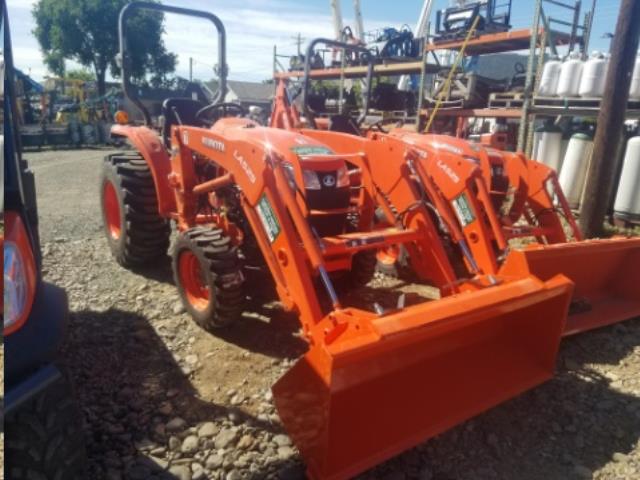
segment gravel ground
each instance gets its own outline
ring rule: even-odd
[[[173,285],[168,260],[147,271],[134,273],[119,267],[110,257],[100,222],[97,185],[104,150],[33,152],[26,156],[36,172],[46,279],[67,289],[71,311],[69,335],[61,357],[71,373],[84,414],[91,479],[223,479],[302,478],[304,469],[296,451],[283,431],[273,406],[269,387],[305,349],[295,318],[280,311],[276,305],[254,306],[240,325],[216,337],[201,332],[185,314]],[[390,480],[415,479],[635,479],[640,477],[640,319],[564,340],[558,362],[558,374],[552,381],[453,429],[364,474],[362,478]],[[378,280],[393,291],[404,290],[422,296],[422,289]]]

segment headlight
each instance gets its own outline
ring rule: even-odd
[[[336,184],[337,188],[341,188],[350,186],[350,179],[348,170],[346,166],[347,165],[343,165],[337,172],[337,180]]]
[[[4,244],[4,265],[3,274],[4,284],[3,305],[4,335],[11,333],[22,325],[30,312],[35,294],[36,278],[36,267],[28,236],[19,216],[13,212],[6,212],[5,220],[7,238]]]
[[[12,242],[6,242],[4,246],[4,328],[7,328],[15,324],[24,308],[26,303],[28,288],[26,284],[24,261],[16,245]]]
[[[320,180],[317,173],[312,170],[303,169],[303,177],[305,188],[311,190],[320,190],[321,188]]]
[[[287,162],[283,162],[282,165],[289,184],[292,190],[295,191],[297,190],[296,186],[295,173],[294,168],[292,164]]]

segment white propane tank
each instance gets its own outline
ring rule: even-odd
[[[538,147],[538,160],[558,172],[560,172],[563,161],[562,152],[562,131],[555,127],[542,133]]]
[[[556,94],[561,97],[573,97],[578,95],[579,91],[583,62],[580,58],[580,53],[574,50],[563,63],[561,67]]]
[[[575,209],[579,208],[581,201],[593,148],[593,141],[589,136],[583,133],[577,133],[571,136],[559,177],[559,182],[563,192],[569,204],[570,208]]]
[[[561,144],[561,157],[563,161],[564,161],[568,147],[571,135],[571,132],[564,132]]]
[[[538,90],[538,95],[543,96],[552,96],[556,95],[562,64],[562,63],[557,56],[554,56],[544,64],[543,70]]]
[[[635,66],[632,75],[630,90],[629,94],[629,98],[633,100],[640,100],[640,53],[636,58]]]
[[[640,220],[640,136],[635,136],[628,140],[616,199],[614,205],[614,216],[626,220]]]
[[[535,129],[533,136],[532,146],[531,159],[538,161],[539,155],[538,157],[538,152],[540,140],[545,128],[546,127],[542,126]]]
[[[596,98],[602,97],[604,92],[606,75],[608,62],[604,55],[598,51],[594,51],[589,59],[584,63],[578,92],[581,97]]]

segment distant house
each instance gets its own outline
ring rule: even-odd
[[[274,94],[275,88],[273,84],[262,83],[232,80],[227,80],[227,92],[225,101],[237,103],[246,108],[253,106],[261,107],[266,112],[270,112]],[[217,91],[217,82],[211,81],[205,83],[210,95]]]
[[[275,89],[274,84],[269,84],[243,81],[229,80],[226,101],[238,103],[244,107],[248,107],[253,105],[261,107],[264,111],[270,111]]]

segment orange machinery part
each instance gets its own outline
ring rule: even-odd
[[[321,331],[313,333],[314,341],[309,351],[273,387],[276,406],[285,427],[304,457],[310,478],[329,480],[347,479],[478,414],[551,378],[554,373],[556,355],[572,288],[568,279],[559,276],[545,283],[530,277],[478,292],[457,294],[438,301],[421,304],[380,317],[364,312],[347,309],[339,314],[358,318],[333,344],[319,341]]]

